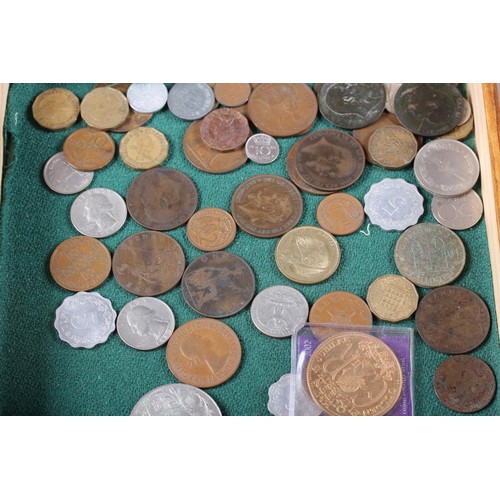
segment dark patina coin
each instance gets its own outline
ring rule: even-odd
[[[463,117],[464,100],[459,90],[452,84],[437,84],[427,83],[413,84],[402,84],[395,97],[395,112],[401,124],[414,133],[423,136],[431,137],[445,134],[457,127]]]
[[[434,378],[434,387],[437,397],[445,406],[454,411],[462,413],[474,413],[486,407],[492,399],[496,390],[496,382],[494,374],[488,364],[478,358],[468,355],[458,355],[445,360],[437,369]]]
[[[386,94],[384,85],[380,83],[328,83],[322,85],[318,95],[319,109],[324,118],[333,124],[339,127],[349,129],[356,129],[364,127],[378,119],[385,109],[386,98]]]
[[[430,346],[440,352],[448,354],[461,354],[471,351],[480,345],[488,335],[490,327],[490,315],[487,307],[482,299],[472,291],[456,286],[445,286],[434,290],[429,293],[420,301],[415,318],[417,330],[425,342]]]
[[[345,188],[357,181],[364,171],[365,163],[365,157],[363,149],[356,139],[344,132],[330,129],[326,129],[311,133],[300,141],[296,154],[296,166],[297,172],[304,182],[317,189],[325,191],[337,191]]]
[[[128,211],[134,220],[145,228],[160,231],[173,229],[185,223],[194,213],[198,204],[198,194],[196,186],[190,178],[177,170],[168,168],[158,168],[140,174],[131,184],[127,193],[126,199]]]

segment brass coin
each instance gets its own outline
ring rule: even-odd
[[[226,108],[222,108],[213,111],[203,118],[200,129],[200,134],[203,141],[208,147],[221,151],[228,151],[240,148],[245,144],[250,132],[248,121],[242,114],[235,110]]]
[[[217,83],[214,88],[215,99],[222,105],[229,107],[236,107],[244,105],[248,100],[252,91],[250,84],[246,83]]]
[[[377,130],[370,136],[368,147],[371,158],[373,158],[375,164],[387,169],[394,170],[408,166],[414,159],[417,153],[418,147],[417,141],[412,133],[406,129],[400,126],[390,125]]]
[[[92,128],[81,128],[69,135],[66,139],[63,146],[63,152],[67,160],[75,169],[83,171],[94,171],[103,168],[111,162],[114,156],[115,150],[115,145],[113,140],[106,132]]]
[[[33,103],[32,108],[33,117],[38,124],[43,127],[52,130],[57,130],[69,128],[77,121],[80,110],[80,105],[78,97],[70,91],[63,88],[53,88],[45,91],[38,95]]]
[[[438,137],[438,139],[446,139],[463,140],[467,138],[471,133],[474,127],[474,118],[471,114],[471,117],[462,125],[460,125],[448,133],[444,135]]]
[[[129,107],[127,99],[122,92],[111,87],[96,88],[89,92],[83,99],[81,105],[81,115],[84,121],[91,127],[104,130],[114,129],[124,123],[129,114]]]
[[[303,226],[291,230],[280,239],[275,249],[275,258],[278,268],[288,279],[301,284],[314,284],[326,280],[336,271],[340,262],[341,251],[337,240],[329,233],[317,227]]]
[[[231,215],[227,212],[219,208],[205,208],[195,213],[188,222],[187,227],[187,235],[190,242],[197,248],[203,251],[216,251],[224,249],[231,244],[236,235],[236,225]]]
[[[77,236],[66,240],[59,244],[53,252],[50,259],[50,271],[53,278],[61,287],[71,291],[86,291],[94,289],[103,283],[109,275],[111,270],[111,255],[105,245],[96,239],[85,236]]]
[[[319,203],[317,210],[317,219],[320,226],[327,231],[335,235],[343,236],[353,233],[361,227],[364,221],[364,211],[363,206],[359,200],[352,196],[344,193],[336,193],[328,196]]]
[[[147,170],[158,166],[168,157],[169,144],[164,134],[151,127],[139,127],[127,133],[120,142],[119,153],[125,164],[132,168],[142,170]]]

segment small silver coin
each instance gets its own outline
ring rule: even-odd
[[[464,230],[472,227],[481,220],[483,212],[483,204],[481,198],[475,191],[472,190],[462,196],[456,197],[444,198],[436,196],[433,197],[431,208],[435,219],[442,225],[454,230]]]
[[[55,192],[61,194],[75,194],[87,188],[93,180],[94,172],[79,171],[73,168],[67,161],[63,152],[59,152],[50,158],[46,163],[44,167],[43,174],[45,182],[50,189]]]
[[[414,170],[417,180],[424,189],[432,194],[444,197],[460,196],[473,188],[477,181],[480,173],[479,161],[473,150],[461,142],[451,139],[436,139],[423,146],[417,154],[414,163]]]
[[[118,193],[106,188],[95,188],[86,191],[78,196],[72,204],[70,214],[71,221],[76,230],[84,235],[97,238],[102,238],[107,237],[119,231],[126,221],[127,215],[126,203]]]
[[[142,113],[153,113],[162,109],[167,102],[168,96],[168,88],[162,83],[134,83],[127,89],[127,97],[130,107],[136,111]]]
[[[394,100],[397,92],[402,85],[402,83],[383,83],[386,91],[386,100],[385,107],[388,112],[395,114],[395,107]]]
[[[118,315],[117,324],[117,332],[123,342],[129,346],[138,350],[152,350],[166,343],[174,331],[175,325],[175,321],[173,313],[169,306],[160,300],[152,297],[145,297],[133,300],[125,305]]]
[[[302,325],[307,319],[309,311],[309,307],[306,299],[299,291],[291,287],[279,285],[267,288],[260,292],[254,299],[251,306],[251,317],[254,324],[262,333],[272,337],[279,338],[290,337],[298,326]]]
[[[168,107],[173,114],[181,119],[190,120],[197,120],[202,118],[210,112],[214,108],[215,102],[214,92],[208,84],[204,83],[177,83],[171,89],[169,95]]]
[[[258,164],[269,164],[276,160],[279,155],[280,150],[279,145],[275,138],[263,133],[259,133],[251,136],[246,142],[245,151],[248,158]]]
[[[106,342],[109,336],[115,329],[115,322],[117,314],[114,310],[110,300],[103,297],[97,292],[79,292],[66,298],[56,310],[56,319],[54,325],[59,334],[60,339],[66,342],[75,348],[91,348],[98,344]]]
[[[132,410],[131,416],[221,416],[221,412],[217,404],[207,393],[200,389],[186,384],[168,384],[157,388],[149,392],[140,398]]]
[[[372,224],[380,226],[383,230],[396,230],[401,231],[416,224],[424,212],[423,203],[424,199],[417,189],[415,185],[409,183],[402,179],[392,179],[386,178],[380,182],[372,185],[369,191],[364,197],[365,205],[365,212],[369,217]]]

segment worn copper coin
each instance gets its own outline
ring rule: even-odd
[[[97,83],[96,85],[95,83],[95,88],[108,87],[110,87],[120,91],[121,92],[125,95],[126,95],[128,89],[131,85],[131,83]]]
[[[483,205],[480,197],[475,191],[471,190],[465,194],[460,196],[443,198],[438,196],[433,196],[431,207],[434,218],[441,224],[453,230],[464,230],[472,227],[481,220],[483,212]]]
[[[320,226],[327,231],[333,234],[342,236],[350,234],[358,230],[362,225],[364,221],[364,212],[362,203],[351,195],[343,193],[335,193],[328,196],[319,203],[317,210],[317,219]]]
[[[111,257],[110,253],[104,244],[93,238],[85,236],[77,236],[68,239],[59,244],[53,252],[50,259],[50,271],[53,278],[61,287],[71,291],[86,291],[94,289],[100,285],[106,280],[110,273],[111,267]]]
[[[246,83],[217,83],[214,88],[215,97],[221,105],[229,107],[237,107],[245,104],[248,100],[252,91],[250,84]]]
[[[102,87],[91,90],[83,99],[81,103],[81,116],[88,126],[103,130],[107,130],[115,128],[124,123],[128,116],[129,112],[129,107],[127,99],[121,91],[111,87]]]
[[[63,147],[63,152],[66,159],[71,166],[78,170],[85,171],[94,171],[103,168],[111,162],[114,156],[115,150],[115,145],[113,140],[106,132],[92,128],[80,128],[68,136],[65,141]]]
[[[129,131],[120,142],[119,153],[122,159],[129,167],[141,170],[147,170],[158,166],[168,157],[169,144],[164,134],[152,127],[142,127]]]
[[[187,235],[190,242],[197,248],[204,251],[216,251],[224,249],[231,244],[236,235],[236,225],[231,215],[227,212],[219,208],[204,208],[193,215],[189,220],[187,226]]]
[[[129,292],[139,296],[156,296],[166,292],[175,286],[181,278],[185,267],[185,258],[181,246],[171,237],[163,233],[152,231],[144,231],[129,236],[118,246],[114,254],[112,263],[113,275],[121,286]]]
[[[226,324],[218,320],[202,318],[189,321],[175,330],[167,344],[166,353],[166,361],[171,372],[179,381],[196,387],[203,388],[213,387],[222,384],[232,377],[239,367],[241,360],[241,344],[235,332]]]
[[[246,232],[254,236],[265,238],[278,237],[291,229],[299,222],[303,209],[303,203],[301,195],[297,188],[289,181],[279,176],[273,175],[258,175],[245,181],[237,187],[233,195],[231,205],[231,211],[237,225]]]
[[[195,211],[198,204],[198,192],[196,186],[190,178],[178,170],[167,168],[159,168],[143,172],[133,181],[128,190],[126,197],[128,211],[134,220],[142,226],[148,229],[163,231],[169,230],[179,226],[188,221]]]
[[[205,254],[192,261],[187,268],[182,279],[182,293],[188,305],[195,311],[201,315],[216,318],[228,317],[237,313],[246,307],[252,299],[255,291],[255,278],[251,267],[240,257],[231,253],[218,251]]]
[[[496,390],[496,382],[494,373],[487,363],[478,358],[468,355],[459,355],[447,359],[438,367],[434,376],[434,389],[438,398],[447,408],[460,413],[472,413],[477,412],[486,407],[494,397]]]
[[[124,122],[119,126],[111,130],[112,132],[121,133],[125,133],[143,126],[153,117],[153,113],[141,113],[134,110],[130,107],[128,116]]]
[[[241,113],[232,109],[222,108],[213,111],[203,118],[200,129],[200,134],[203,141],[208,147],[221,151],[228,151],[240,148],[245,144],[250,132],[248,121]]]
[[[392,170],[400,169],[409,165],[414,159],[417,153],[418,145],[416,138],[412,133],[403,127],[394,125],[390,125],[377,130],[370,136],[368,147],[371,157],[378,166]]]
[[[67,89],[61,88],[53,88],[45,91],[38,95],[33,103],[32,108],[33,117],[38,124],[43,127],[52,130],[59,130],[68,128],[74,124],[78,118],[80,110],[80,104],[77,96]]]
[[[421,300],[417,310],[415,318],[417,330],[425,342],[430,346],[440,352],[448,354],[461,354],[471,351],[483,343],[489,332],[490,326],[490,316],[487,306],[479,296],[470,290],[456,286],[445,286],[432,291]]]

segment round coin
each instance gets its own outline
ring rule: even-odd
[[[433,215],[439,223],[453,230],[464,230],[472,227],[481,220],[483,212],[483,206],[481,198],[475,191],[472,190],[461,196],[444,198],[436,196],[433,197],[431,206]]]
[[[127,119],[118,127],[111,130],[111,132],[121,133],[125,133],[140,127],[144,125],[150,120],[153,115],[152,113],[140,113],[130,109]]]
[[[227,212],[219,208],[205,208],[195,213],[189,220],[187,226],[187,235],[190,242],[197,248],[203,251],[216,251],[224,249],[231,244],[236,235],[236,225],[231,215]]]
[[[245,104],[248,100],[252,91],[250,84],[246,83],[217,83],[214,88],[215,97],[221,105],[231,107],[237,107]]]
[[[182,119],[189,120],[199,120],[213,110],[215,103],[215,97],[212,89],[207,83],[177,83],[170,89],[168,101],[168,106],[171,112],[176,116]]]
[[[105,130],[113,129],[124,123],[128,116],[129,112],[129,106],[126,98],[122,92],[111,87],[102,87],[100,88],[95,88],[88,93],[83,99],[81,105],[81,115],[83,119],[89,127]]]
[[[253,134],[246,142],[245,149],[246,154],[251,161],[260,164],[269,164],[276,160],[279,155],[280,148],[278,142],[272,137],[266,134]]]
[[[342,236],[353,233],[361,227],[364,221],[364,216],[363,205],[353,196],[343,193],[336,193],[328,196],[319,203],[317,210],[317,219],[320,226],[327,231],[333,234]]]
[[[142,170],[147,170],[158,166],[167,158],[168,154],[169,144],[164,134],[151,127],[139,127],[127,133],[120,142],[119,153],[125,164],[132,168]]]
[[[464,106],[462,118],[458,125],[459,126],[464,125],[470,118],[472,114],[472,108],[468,100],[464,98],[463,100],[464,104]]]
[[[167,102],[168,96],[168,91],[166,86],[162,83],[134,83],[127,89],[127,98],[131,108],[140,113],[153,113],[161,110]]]
[[[418,147],[417,141],[412,133],[402,127],[394,125],[391,125],[377,129],[371,136],[369,140],[368,147],[371,157],[378,166],[392,170],[400,169],[409,165],[414,159],[417,153]]]
[[[203,141],[208,147],[221,151],[227,151],[237,149],[244,145],[249,135],[250,131],[247,119],[240,113],[232,109],[222,108],[213,111],[203,118],[200,129],[200,134]]]
[[[32,108],[33,117],[38,124],[43,127],[52,130],[59,130],[69,128],[77,121],[80,110],[80,104],[77,96],[68,90],[61,88],[53,88],[45,91],[38,95],[33,103]]]
[[[389,113],[395,113],[395,97],[399,89],[402,85],[402,83],[383,83],[386,91],[386,101],[385,105],[386,109]]]
[[[78,171],[69,164],[66,159],[63,152],[59,152],[50,158],[46,163],[44,167],[43,174],[45,182],[50,189],[55,192],[61,194],[75,194],[87,188],[93,180],[94,174],[93,172]]]
[[[452,130],[448,133],[438,137],[440,139],[451,139],[460,141],[465,139],[469,136],[472,131],[474,127],[474,118],[475,117],[471,116],[468,121]]]
[[[69,135],[64,142],[63,147],[63,152],[68,163],[76,169],[82,171],[94,171],[103,168],[111,162],[114,156],[115,150],[115,145],[113,140],[106,132],[92,128],[81,128]]]

